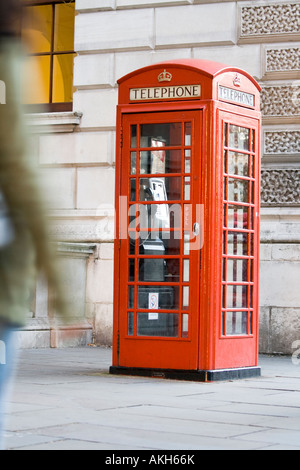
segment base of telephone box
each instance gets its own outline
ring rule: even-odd
[[[208,370],[181,370],[161,369],[139,368],[113,366],[109,370],[110,374],[118,375],[139,376],[157,378],[180,380],[190,381],[207,382],[234,380],[252,378],[261,376],[261,367],[249,367],[228,369]]]

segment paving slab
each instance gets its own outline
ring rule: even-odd
[[[110,348],[88,347],[84,348],[28,350],[21,351],[18,371],[7,417],[6,436],[6,448],[14,450],[100,450],[104,451],[179,450],[300,450],[300,366],[294,365],[290,357],[261,356],[262,377],[235,381],[204,383],[126,376],[109,375],[112,353]]]

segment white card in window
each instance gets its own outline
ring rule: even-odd
[[[151,310],[155,310],[159,308],[159,293],[149,293],[148,302],[148,308]]]
[[[149,312],[148,315],[148,320],[158,320],[159,316],[158,312]]]

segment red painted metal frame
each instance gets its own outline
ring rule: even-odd
[[[258,294],[259,272],[259,223],[260,189],[260,87],[250,75],[238,69],[206,61],[184,60],[153,65],[127,75],[119,81],[119,104],[117,108],[116,190],[116,220],[115,253],[113,366],[182,369],[211,370],[257,366],[258,353]],[[198,285],[199,305],[196,331],[191,332],[198,346],[190,351],[193,356],[182,362],[181,356],[186,353],[181,349],[182,339],[163,340],[166,343],[172,343],[173,362],[162,363],[160,357],[163,352],[162,343],[152,338],[126,338],[121,328],[120,312],[124,296],[121,291],[125,288],[120,281],[127,255],[126,241],[119,238],[119,219],[124,210],[118,204],[121,189],[128,180],[128,170],[124,169],[124,149],[128,137],[124,135],[123,122],[128,115],[141,114],[139,122],[147,123],[152,113],[163,113],[167,123],[173,112],[179,113],[191,112],[202,116],[201,145],[199,138],[198,145],[199,173],[193,174],[195,184],[199,183],[201,190],[199,198],[193,202],[204,204],[204,243],[201,253],[201,264],[197,272],[192,273],[194,286]],[[256,183],[254,207],[255,215],[254,239],[253,296],[253,333],[236,337],[222,335],[222,285],[223,196],[223,155],[224,145],[223,126],[224,122],[254,129],[256,133],[255,144],[255,179]],[[157,86],[157,76],[165,69],[173,75],[172,86],[201,83],[201,99],[130,103],[129,96],[130,88]],[[253,108],[217,100],[219,84],[235,90],[234,80],[237,75],[242,79],[237,89],[254,95],[255,99]],[[141,344],[145,344],[145,360],[139,361],[138,356],[144,349],[136,348],[137,341]],[[199,356],[194,358],[195,350]],[[123,138],[123,150],[121,144]]]
[[[136,318],[137,312],[147,312],[149,309],[137,308],[137,304],[131,308],[127,308],[127,285],[135,287],[137,295],[137,287],[144,284],[136,279],[128,284],[128,256],[136,260],[136,269],[138,259],[144,259],[144,256],[137,254],[129,256],[128,251],[128,239],[121,239],[120,244],[120,264],[123,269],[119,274],[119,285],[124,287],[121,295],[124,304],[119,306],[120,317],[118,322],[120,335],[118,342],[119,348],[127,353],[120,354],[118,358],[118,365],[125,366],[133,364],[138,367],[149,367],[172,368],[176,362],[178,369],[197,368],[198,342],[198,317],[195,313],[198,309],[199,278],[194,276],[189,284],[183,283],[182,276],[183,259],[189,259],[191,268],[195,271],[199,271],[199,251],[192,252],[189,257],[183,255],[183,236],[180,240],[180,254],[163,256],[164,259],[178,259],[181,267],[180,271],[181,275],[178,283],[143,283],[152,285],[175,286],[179,288],[179,307],[174,309],[174,313],[179,315],[179,332],[178,337],[142,337],[136,335]],[[135,114],[123,114],[123,161],[126,171],[121,172],[120,188],[123,196],[127,196],[129,192],[128,175],[128,161],[130,153],[129,134],[130,125],[135,124],[175,122],[192,122],[193,132],[192,140],[194,149],[200,148],[201,116],[200,111],[172,112],[163,113]],[[189,285],[190,291],[191,303],[195,315],[191,315],[190,308],[187,312],[181,308],[182,291],[183,285]],[[189,314],[190,333],[187,338],[181,336],[181,314]],[[130,337],[127,333],[127,311],[132,311],[135,316],[135,334]],[[182,206],[190,202],[183,199],[183,174],[178,174],[182,178],[181,187],[182,199],[173,202]],[[192,150],[193,165],[196,174],[200,174],[199,161],[193,157],[194,152]],[[194,199],[200,197],[199,188],[195,181],[192,185],[194,189]],[[184,143],[181,143],[181,158],[183,164],[183,155]],[[145,177],[137,172],[132,178]],[[173,310],[164,309],[165,314],[172,314]],[[125,210],[128,215],[128,202]],[[183,218],[180,231],[183,231]],[[160,258],[156,254],[153,258]],[[136,148],[137,154],[140,148]],[[131,205],[136,204],[132,201]],[[193,298],[191,292],[194,292]]]

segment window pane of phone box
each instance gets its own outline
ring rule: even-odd
[[[143,174],[177,173],[181,173],[181,149],[171,150],[166,150],[163,148],[157,148],[157,150],[147,151],[141,151],[139,155],[140,155],[140,173]]]
[[[139,281],[150,282],[179,282],[180,278],[180,259],[168,259],[166,260],[162,258],[148,258],[144,259],[139,259]]]
[[[134,313],[132,312],[128,312],[128,329],[127,333],[130,337],[131,336],[134,334]]]
[[[238,335],[246,335],[247,333],[247,322],[248,312],[227,312],[226,315],[227,320],[226,323],[226,330],[227,336]]]
[[[228,215],[227,226],[230,228],[236,228],[247,229],[251,228],[252,224],[249,223],[249,212],[248,207],[241,206],[235,205],[228,205]]]
[[[227,281],[230,282],[230,281],[237,282],[246,282],[249,280],[248,277],[248,260],[246,259],[232,259],[228,258],[227,261]]]
[[[249,157],[247,154],[243,154],[234,152],[229,152],[228,163],[228,173],[234,175],[238,175],[248,177],[246,176],[251,176],[253,175],[249,175]]]
[[[158,310],[162,310],[166,309],[171,310],[178,310],[179,306],[179,286],[138,286],[138,308],[143,309]]]
[[[179,314],[165,313],[158,312],[152,311],[154,312],[138,313],[137,316],[137,336],[146,336],[169,337],[178,337]]]
[[[248,254],[248,233],[228,232],[227,250],[227,254],[232,255],[238,255],[247,256]]]
[[[230,125],[229,130],[229,147],[242,150],[249,150],[250,134],[250,130],[247,128],[237,126],[233,125]]]
[[[248,304],[248,290],[247,286],[233,285],[228,285],[226,288],[224,285],[223,306],[223,307],[232,308],[247,308]],[[225,303],[225,288],[226,290],[226,306]]]
[[[167,177],[165,178],[140,178],[140,188],[139,197],[140,201],[164,201],[181,200],[181,177]]]
[[[179,255],[181,250],[181,231],[153,231],[149,233],[149,237],[145,240],[144,236],[144,232],[140,232],[143,236],[139,240],[139,254],[143,255],[158,256],[166,256],[164,255],[170,256]]]
[[[228,200],[231,201],[237,202],[248,203],[249,201],[249,182],[247,181],[237,179],[229,178],[228,181]]]
[[[147,124],[141,125],[141,138],[140,147],[156,147],[158,146],[157,142],[159,142],[161,146],[177,146],[181,145],[182,141],[182,123],[161,123],[155,124]]]

